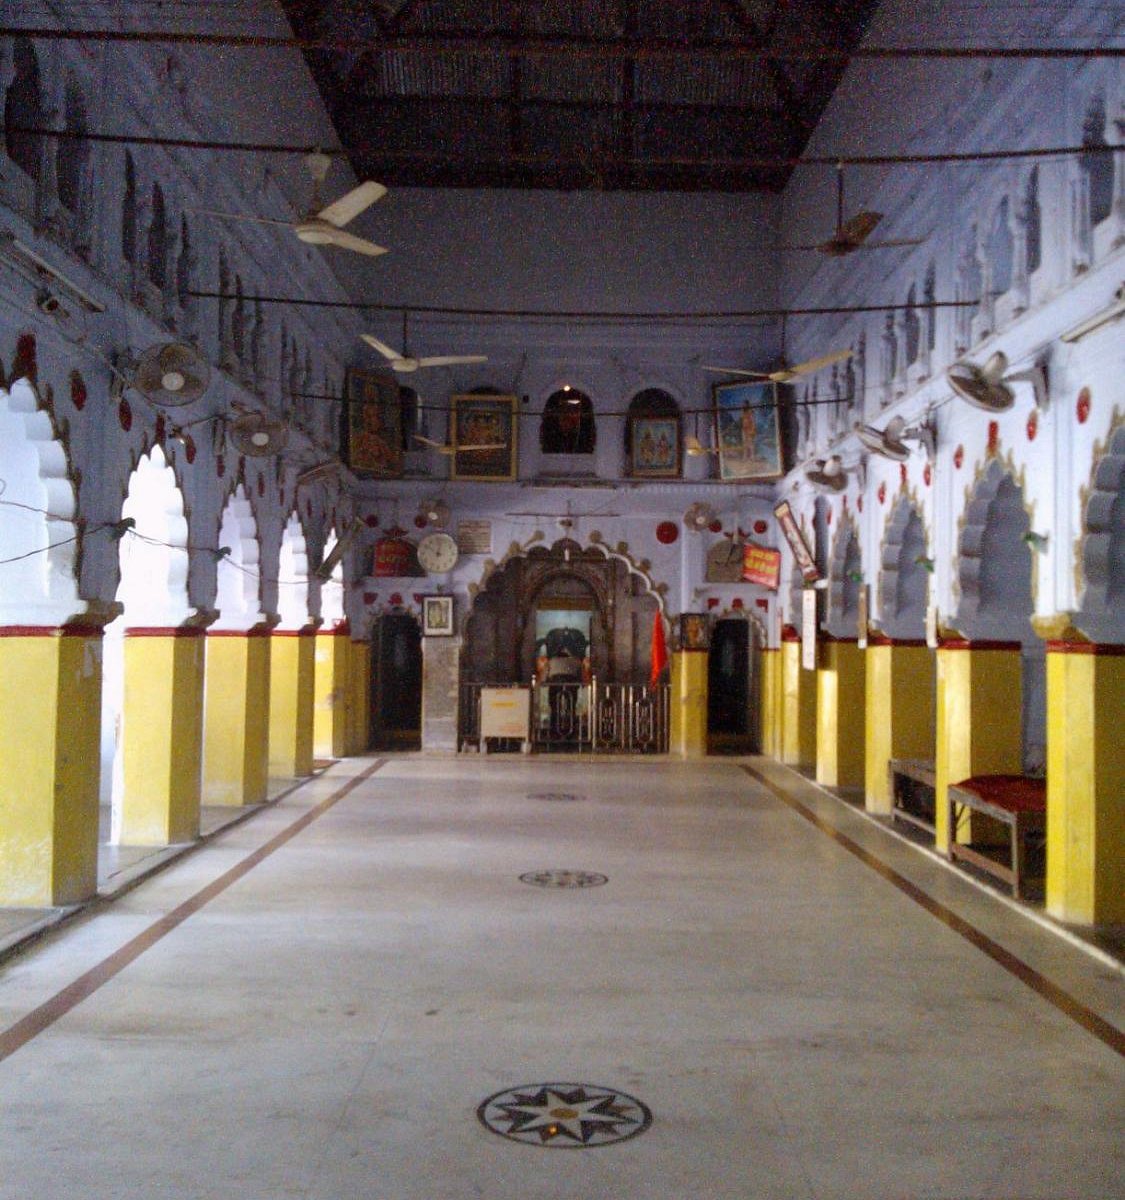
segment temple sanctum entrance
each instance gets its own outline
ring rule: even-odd
[[[510,561],[493,574],[478,596],[466,623],[461,668],[460,739],[463,744],[479,741],[480,688],[501,685],[530,687],[530,742],[535,749],[573,751],[582,749],[660,751],[667,749],[667,689],[649,689],[652,627],[660,603],[647,578],[633,571],[625,560],[565,538],[549,548],[538,547]]]

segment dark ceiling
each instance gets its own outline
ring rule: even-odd
[[[323,40],[305,54],[356,173],[395,186],[503,187],[660,190],[779,190],[790,175],[788,160],[800,153],[840,78],[847,60],[786,57],[816,50],[853,51],[878,0],[282,0],[298,38]]]

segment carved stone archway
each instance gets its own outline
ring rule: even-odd
[[[535,666],[535,613],[541,608],[573,608],[591,613],[590,658],[592,671],[605,682],[644,683],[648,677],[653,614],[660,609],[660,598],[652,589],[650,577],[635,570],[625,557],[598,545],[586,547],[566,537],[548,547],[537,546],[525,554],[513,555],[491,574],[476,595],[464,625],[462,679],[473,682],[526,683]]]
[[[926,557],[926,531],[921,514],[913,501],[903,494],[896,502],[887,526],[882,552],[882,566],[880,581],[879,627],[890,638],[915,639],[924,637],[930,575],[921,559]]]

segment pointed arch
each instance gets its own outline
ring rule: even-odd
[[[925,524],[917,506],[907,495],[901,494],[896,501],[887,525],[882,549],[879,588],[879,627],[890,637],[898,639],[919,639],[925,635],[925,620],[929,594],[929,575],[924,562],[927,550]]]
[[[5,483],[0,498],[0,561],[0,574],[0,624],[61,624],[82,609],[76,580],[78,533],[75,521],[77,502],[65,445],[55,434],[49,415],[40,405],[34,387],[27,379],[16,379],[9,390],[0,389],[0,478]]]
[[[257,520],[244,487],[240,481],[229,496],[221,514],[218,545],[230,551],[219,560],[217,567],[216,607],[220,616],[214,625],[219,629],[248,629],[262,621],[260,562],[260,549]]]
[[[281,618],[280,627],[291,630],[303,628],[309,623],[308,578],[308,551],[304,527],[296,511],[292,511],[283,532],[279,556],[277,609]]]

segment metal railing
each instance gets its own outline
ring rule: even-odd
[[[531,685],[530,710],[530,748],[539,751],[564,750],[606,753],[667,753],[669,744],[670,720],[669,690],[667,684],[652,688],[642,685],[600,683],[596,677],[588,684],[573,682],[536,682]],[[479,745],[481,688],[498,685],[483,683],[460,684],[460,745]]]

